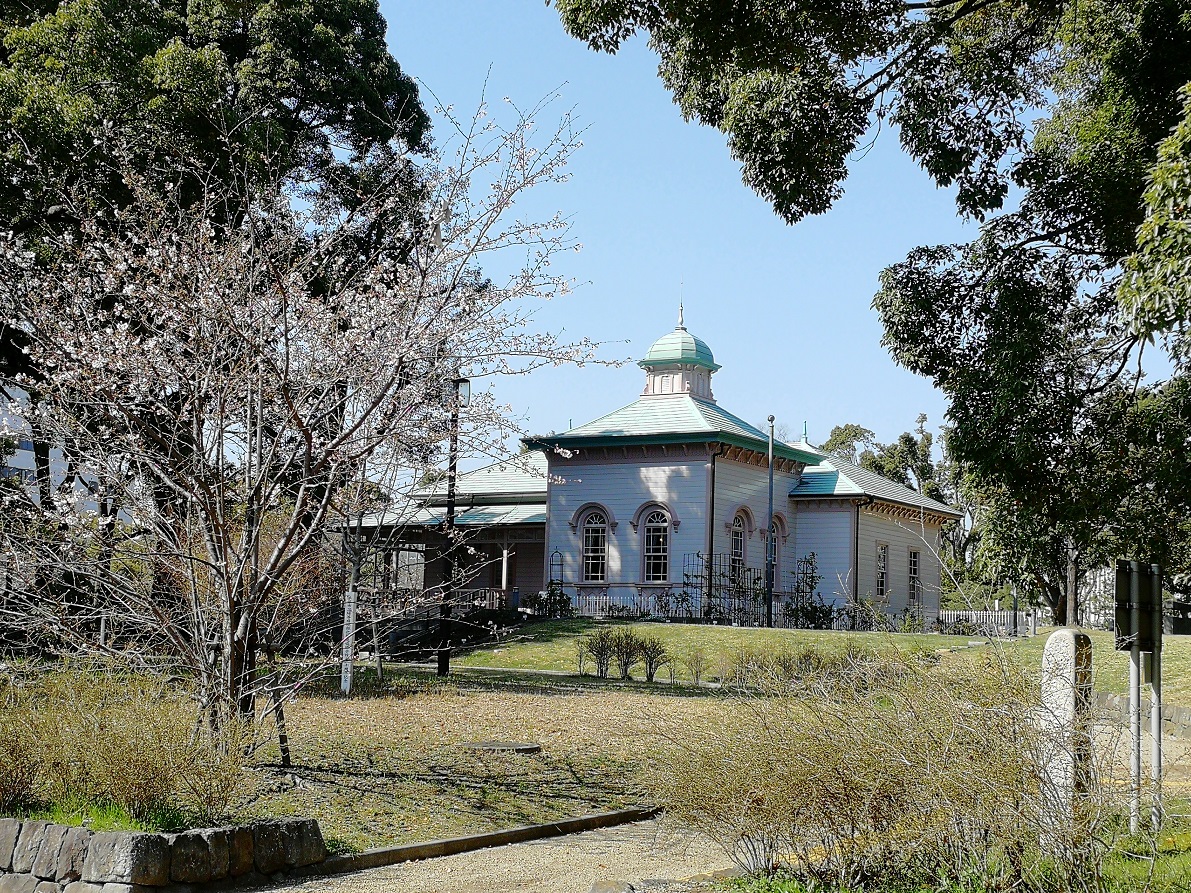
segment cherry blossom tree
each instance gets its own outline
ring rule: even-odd
[[[556,254],[578,248],[563,217],[529,223],[513,214],[514,203],[527,189],[565,179],[565,163],[579,143],[568,116],[546,132],[533,123],[541,105],[501,128],[481,109],[427,165],[399,158],[361,172],[359,202],[331,207],[271,188],[256,189],[248,179],[208,187],[197,204],[144,184],[162,180],[124,171],[135,200],[115,210],[76,194],[64,196],[83,220],[78,233],[29,241],[17,234],[0,235],[0,302],[22,326],[39,379],[3,384],[38,391],[36,423],[62,451],[64,468],[50,500],[21,488],[5,488],[0,534],[13,575],[0,620],[48,648],[121,657],[144,667],[168,666],[191,675],[212,723],[251,713],[264,684],[261,659],[272,655],[281,636],[318,608],[316,580],[325,580],[335,531],[356,513],[394,498],[439,458],[447,433],[454,378],[525,373],[539,364],[591,360],[591,343],[563,343],[530,327],[534,302],[567,292],[568,281],[550,268]],[[481,390],[468,411],[468,433],[493,448],[512,431],[506,412]],[[514,272],[500,281],[483,275],[488,263]],[[420,200],[410,207],[410,178],[418,181]]]

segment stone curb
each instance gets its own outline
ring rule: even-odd
[[[454,838],[373,849],[357,854],[332,855],[319,864],[308,866],[294,873],[299,876],[320,876],[358,871],[410,861],[429,859],[482,849],[594,830],[654,818],[662,811],[656,807],[622,809],[610,812],[592,814],[545,824],[521,826],[503,830]]]

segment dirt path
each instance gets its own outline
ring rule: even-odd
[[[679,879],[728,867],[729,861],[720,849],[704,838],[667,834],[655,820],[561,837],[482,850],[442,858],[407,863],[346,875],[317,879],[268,888],[275,893],[469,893],[588,893],[596,880],[629,881],[640,890],[649,879]]]

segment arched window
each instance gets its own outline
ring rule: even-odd
[[[743,515],[739,512],[733,519],[731,530],[730,551],[730,573],[734,582],[742,576],[745,564],[746,523]]]
[[[606,516],[601,511],[590,511],[583,524],[582,563],[582,582],[605,582],[607,573],[607,548],[608,522]]]
[[[664,583],[669,581],[670,520],[664,511],[654,510],[647,515],[642,526],[643,532],[643,580],[647,583]]]

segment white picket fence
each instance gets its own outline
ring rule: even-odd
[[[1030,631],[1030,611],[994,610],[941,610],[938,615],[940,628],[944,633],[971,634],[983,636],[1008,637],[1015,635],[1028,635]]]

